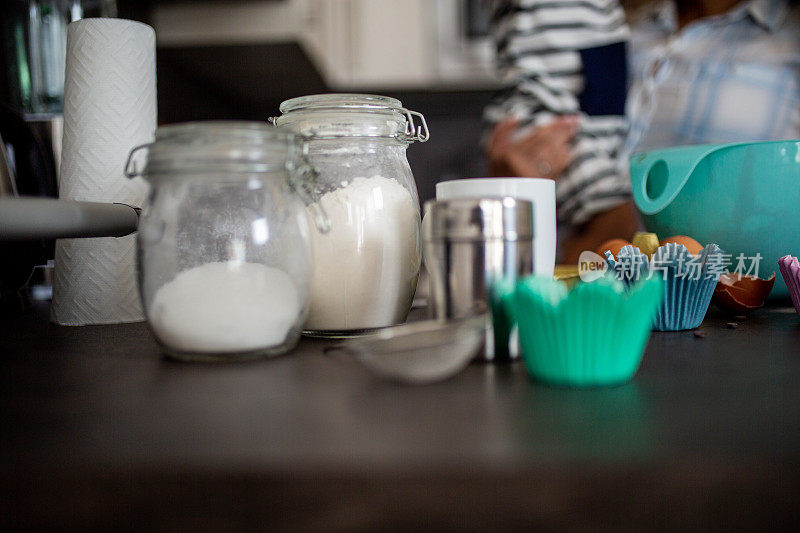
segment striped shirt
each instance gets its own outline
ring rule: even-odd
[[[631,122],[631,133],[625,153],[672,146],[757,140],[800,139],[800,6],[791,7],[786,0],[750,0],[739,4],[723,15],[696,20],[678,31],[675,4],[669,0],[648,4],[632,17],[632,84],[629,95],[628,112]]]
[[[561,225],[576,226],[629,199],[630,187],[627,176],[619,171],[617,160],[627,132],[627,124],[621,108],[610,113],[603,113],[602,97],[593,99],[601,105],[593,111],[582,108],[588,87],[585,57],[602,57],[590,51],[617,44],[621,47],[619,62],[623,64],[619,82],[622,102],[625,89],[624,46],[628,33],[624,12],[616,0],[507,0],[494,3],[493,34],[497,48],[497,59],[501,77],[506,87],[485,110],[484,117],[491,126],[510,117],[516,117],[523,125],[540,126],[552,121],[555,116],[578,114],[581,118],[573,148],[575,159],[556,181],[558,221]]]

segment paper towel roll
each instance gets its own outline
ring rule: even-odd
[[[142,179],[130,180],[124,177],[123,167],[129,152],[134,146],[152,141],[156,125],[155,33],[151,27],[137,22],[119,19],[83,19],[68,26],[64,106],[64,126],[59,194],[64,199],[105,202],[119,202],[140,207],[148,190]],[[76,325],[128,322],[144,320],[135,280],[135,235],[120,238],[64,239],[56,242],[53,302],[51,308],[51,320],[59,324]]]

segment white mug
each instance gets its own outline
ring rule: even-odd
[[[534,272],[539,275],[553,276],[556,253],[556,213],[555,184],[554,180],[542,178],[469,178],[441,182],[436,185],[436,200],[502,197],[511,197],[532,202],[534,206]]]

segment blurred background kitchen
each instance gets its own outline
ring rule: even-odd
[[[156,28],[158,124],[207,119],[262,120],[279,115],[278,107],[281,101],[303,94],[334,92],[374,93],[397,97],[408,107],[424,114],[432,133],[430,142],[416,144],[408,152],[421,203],[435,197],[436,181],[486,175],[487,165],[479,143],[484,132],[482,111],[500,85],[495,73],[493,44],[489,36],[489,16],[485,0],[197,0],[2,0],[2,51],[0,61],[0,131],[7,161],[0,161],[0,194],[56,197],[61,144],[67,24],[84,17],[116,17],[142,21]],[[17,289],[30,275],[30,265],[39,265],[27,285],[32,299],[50,299],[54,240],[31,243],[3,243],[0,255],[15,258],[0,265],[0,308],[18,309]]]
[[[233,119],[262,120],[277,115],[279,102],[296,95],[329,92],[363,92],[397,96],[408,108],[424,113],[433,134],[429,143],[415,145],[408,155],[422,202],[435,196],[436,181],[486,174],[486,164],[479,143],[483,132],[482,111],[499,85],[495,74],[486,3],[482,0],[237,0],[226,1],[138,0],[86,0],[38,1],[4,0],[2,21],[3,55],[0,101],[3,105],[2,136],[16,168],[18,193],[54,196],[60,144],[66,29],[69,21],[88,16],[122,17],[146,22],[155,28],[157,37],[158,111],[159,124],[202,119]],[[36,132],[37,138],[30,137],[23,127]],[[46,153],[40,153],[39,139],[45,144]]]

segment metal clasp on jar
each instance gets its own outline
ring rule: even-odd
[[[415,141],[422,142],[426,142],[430,136],[428,127],[425,118],[421,113],[404,108],[400,109],[406,119],[406,136],[405,140],[411,142]],[[415,123],[414,116],[418,116],[422,124],[418,127]]]
[[[145,143],[132,148],[126,160],[124,168],[124,174],[127,178],[131,179],[142,176],[142,172],[139,170],[135,160],[136,153],[145,149],[149,149],[154,143]]]

